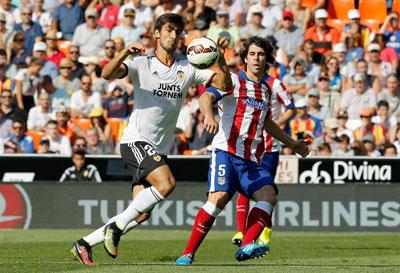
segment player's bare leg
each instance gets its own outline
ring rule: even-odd
[[[272,212],[274,207],[277,202],[277,198],[276,193],[274,187],[270,185],[266,185],[260,189],[255,192],[252,197],[256,202],[256,204],[249,214],[248,218],[247,229],[241,246],[236,253],[236,259],[241,261],[257,257],[261,257],[268,253],[270,249],[266,244],[255,245],[258,249],[252,251],[251,247],[255,246],[254,242],[258,238],[265,227],[269,227],[270,228],[272,224],[271,219]],[[250,249],[251,255],[248,254]]]
[[[188,265],[192,264],[194,257],[195,253],[202,242],[211,228],[213,224],[215,219],[218,215],[223,209],[230,200],[231,196],[226,192],[212,192],[208,194],[208,200],[204,206],[200,209],[196,216],[192,231],[188,242],[180,258],[176,262],[177,265]]]
[[[93,247],[103,242],[105,237],[104,232],[105,227],[111,223],[115,220],[117,216],[113,216],[115,217],[110,218],[107,223],[93,232],[77,241],[73,245],[71,252],[82,264],[91,265],[96,265],[93,261]],[[124,235],[145,221],[150,217],[150,212],[148,212],[143,214],[138,217],[133,221],[127,225],[123,232]],[[133,186],[132,193],[133,198],[142,190],[146,188],[143,185],[137,184]]]
[[[105,227],[105,236],[104,245],[105,249],[110,256],[114,258],[117,256],[119,242],[123,232],[128,225],[128,224],[141,215],[152,210],[154,206],[164,200],[175,188],[176,182],[169,167],[166,164],[153,170],[145,179],[152,185],[150,187],[140,190],[126,210],[117,216],[115,221]]]

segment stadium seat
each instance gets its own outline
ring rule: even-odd
[[[354,0],[330,0],[328,4],[328,18],[334,19],[338,19],[347,20],[348,18],[348,11],[355,8]]]
[[[58,40],[56,44],[57,48],[60,52],[62,52],[67,56],[65,57],[69,57],[69,48],[73,45],[71,41]]]
[[[362,24],[369,27],[372,31],[377,33],[378,32],[379,32],[380,25],[378,21],[373,19],[365,19],[367,20],[362,20],[361,23]]]
[[[37,151],[39,147],[40,140],[43,139],[41,138],[47,134],[44,132],[40,132],[32,130],[28,130],[26,133],[26,135],[31,137],[33,139],[34,149],[37,153]]]
[[[394,11],[398,13],[399,15],[400,13],[400,0],[394,0],[393,2],[391,11]]]
[[[107,118],[107,122],[110,126],[114,142],[116,143],[118,139],[119,134],[120,126],[122,122],[122,118]]]
[[[88,128],[92,127],[91,120],[89,119],[81,119],[73,118],[72,117],[71,122],[78,127],[79,127],[85,134]]]
[[[360,0],[359,5],[359,9],[361,17],[361,20],[373,19],[378,21],[379,25],[383,23],[387,15],[386,2],[386,0]]]
[[[334,28],[339,31],[342,32],[343,29],[346,25],[347,24],[347,20],[339,19],[328,19],[327,21],[327,25],[333,28]]]
[[[319,0],[301,0],[300,3],[301,6],[307,8],[311,8],[317,5],[318,1]]]

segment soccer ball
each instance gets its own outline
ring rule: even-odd
[[[195,39],[188,45],[187,52],[187,57],[189,62],[195,67],[199,69],[204,69],[208,68],[214,64],[217,60],[219,55],[216,43],[210,39],[202,37],[202,38]]]

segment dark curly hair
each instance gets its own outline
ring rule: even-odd
[[[249,49],[251,45],[255,45],[263,49],[266,55],[266,63],[267,61],[266,70],[270,64],[274,64],[275,62],[275,48],[270,41],[264,38],[256,36],[252,36],[247,40],[243,43],[243,47],[240,51],[239,54],[241,59],[244,64],[246,64],[245,60],[248,54]]]

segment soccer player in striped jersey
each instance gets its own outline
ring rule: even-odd
[[[237,191],[256,201],[256,205],[250,212],[248,218],[248,226],[241,245],[236,252],[235,256],[238,261],[262,257],[270,250],[268,245],[254,243],[266,225],[271,227],[271,213],[277,201],[277,188],[268,170],[260,165],[265,148],[264,129],[273,137],[281,141],[303,157],[309,154],[310,148],[304,140],[292,140],[271,118],[271,87],[265,72],[267,64],[274,61],[272,45],[265,39],[258,37],[252,37],[244,43],[240,56],[246,66],[246,70],[232,75],[233,88],[227,92],[221,92],[210,87],[200,98],[200,108],[205,117],[206,130],[211,133],[217,133],[212,144],[213,149],[208,176],[208,200],[197,214],[189,241],[180,258],[175,261],[177,265],[192,265],[195,253],[213,224],[215,219]],[[217,100],[221,116],[219,126],[214,117],[212,110],[212,104]]]
[[[281,128],[296,115],[296,109],[291,95],[280,80],[270,76],[266,76],[266,80],[272,93],[271,102],[271,119],[275,121]],[[264,131],[265,143],[265,153],[262,159],[262,167],[268,170],[272,178],[274,180],[279,162],[279,156],[280,142]],[[237,233],[232,237],[232,243],[239,246],[241,245],[246,228],[246,223],[249,210],[249,206],[250,200],[244,195],[239,193],[236,202]],[[272,230],[270,227],[265,227],[259,238],[260,243],[269,244]]]
[[[102,76],[108,80],[129,76],[133,84],[135,92],[135,105],[130,117],[128,125],[125,129],[120,145],[121,155],[126,164],[133,174],[133,181],[132,190],[133,200],[123,212],[111,218],[107,224],[75,242],[71,250],[72,254],[86,265],[94,265],[92,255],[92,247],[103,242],[106,251],[113,258],[117,257],[119,241],[122,235],[148,218],[150,212],[155,205],[163,201],[175,188],[175,179],[168,165],[166,156],[174,138],[177,119],[184,99],[190,86],[203,84],[217,88],[229,89],[232,85],[228,67],[223,56],[224,50],[229,43],[225,37],[217,41],[220,56],[217,62],[216,73],[210,70],[200,70],[195,68],[185,59],[175,58],[175,52],[181,37],[184,26],[183,17],[177,14],[167,13],[159,16],[155,24],[154,35],[157,41],[156,51],[146,56],[131,56],[144,51],[143,45],[136,43],[131,44],[110,61],[103,69]]]

